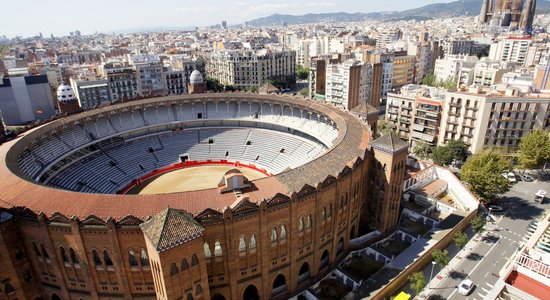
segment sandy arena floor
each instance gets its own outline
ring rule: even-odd
[[[217,165],[215,166],[205,166],[191,167],[170,172],[151,179],[131,189],[127,194],[159,194],[179,192],[192,191],[212,188],[217,187],[223,176],[229,170],[235,168],[234,166]],[[267,176],[260,172],[247,168],[243,168],[237,167],[250,181]]]

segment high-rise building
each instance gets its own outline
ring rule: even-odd
[[[491,45],[489,55],[490,60],[496,60],[506,62],[511,62],[516,63],[519,65],[523,65],[527,61],[527,57],[528,51],[533,42],[532,38],[528,37],[511,37],[499,41]]]
[[[8,77],[4,77],[0,82],[0,110],[6,125],[18,125],[40,120],[45,120],[55,115],[56,111],[51,87],[46,75],[29,75],[27,71],[17,75],[13,73]]]
[[[392,81],[392,88],[399,88],[407,84],[412,84],[414,80],[414,72],[416,61],[416,57],[411,55],[407,55],[406,52],[396,52],[394,59]]]
[[[369,104],[370,94],[370,84],[372,84],[372,66],[367,63],[362,63],[358,60],[350,59],[340,63],[335,63],[327,65],[326,80],[326,101],[331,104],[341,107],[347,110],[351,110],[361,104]]]
[[[70,78],[70,85],[75,94],[77,98],[81,108],[85,110],[94,108],[102,104],[111,102],[109,82],[108,79],[100,78],[86,78],[80,79]]]

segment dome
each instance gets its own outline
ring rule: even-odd
[[[65,102],[76,101],[76,98],[72,89],[70,85],[62,84],[57,89],[57,100],[60,102]]]
[[[202,74],[197,70],[195,70],[191,73],[190,78],[190,83],[194,85],[197,84],[202,84],[204,81]]]

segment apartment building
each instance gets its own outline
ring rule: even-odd
[[[341,107],[346,110],[351,110],[360,104],[370,104],[367,99],[370,99],[370,88],[369,84],[372,78],[372,66],[353,59],[349,59],[341,63],[332,63],[327,66],[326,79],[326,102]]]
[[[479,87],[472,87],[468,90],[447,93],[444,103],[438,144],[445,144],[450,140],[463,140],[472,153],[477,153],[486,147],[516,147],[523,136],[533,129],[546,128],[550,125],[550,94],[532,93],[521,93],[518,88],[501,84],[495,89],[490,90]]]
[[[438,81],[442,81],[458,79],[462,68],[473,68],[478,61],[478,58],[475,56],[461,55],[448,55],[443,58],[437,59],[435,63],[434,74],[434,78]]]
[[[267,49],[263,49],[258,51],[244,50],[217,51],[213,52],[209,58],[206,72],[209,77],[217,79],[224,85],[231,85],[237,88],[244,89],[248,89],[252,87],[258,88],[271,78],[283,76],[295,76],[296,52],[286,50],[274,51]]]
[[[103,76],[107,79],[109,86],[109,93],[112,101],[116,101],[126,99],[131,99],[137,96],[137,73],[135,67],[121,62],[107,62],[102,67]]]
[[[145,96],[154,95],[160,95],[164,94],[164,89],[162,69],[163,65],[157,55],[134,55],[132,56],[128,56],[130,64],[135,67],[137,76],[137,94]]]
[[[458,86],[465,86],[476,85],[489,88],[495,84],[501,83],[504,74],[513,70],[515,64],[507,62],[495,61],[485,57],[473,65],[463,65],[459,70],[458,79]]]
[[[394,58],[393,64],[392,81],[392,88],[399,88],[403,86],[408,84],[412,84],[414,80],[414,72],[416,61],[416,57],[411,55],[406,55],[406,53],[400,52],[396,52]]]
[[[75,94],[76,98],[77,98],[81,108],[85,110],[91,109],[97,106],[102,104],[111,102],[111,96],[109,83],[109,79],[99,78],[94,79],[92,78],[70,78],[70,85]]]
[[[415,143],[421,141],[433,145],[437,144],[438,137],[441,118],[441,113],[446,90],[430,87],[410,84],[402,87],[400,94],[389,93],[386,111],[386,119],[391,129],[395,132],[403,139],[407,140],[410,146],[414,147]]]
[[[532,43],[532,37],[511,37],[499,41],[491,45],[489,55],[489,59],[505,62],[511,62],[516,63],[519,65],[524,65],[527,61],[527,57],[529,49]]]
[[[387,52],[379,50],[372,50],[364,52],[362,62],[369,63],[372,65],[373,70],[371,96],[370,102],[373,107],[377,108],[382,108],[384,111],[388,93],[391,91],[393,83],[393,77],[394,61],[395,57],[394,53]]]
[[[443,52],[445,57],[449,56],[450,55],[470,55],[472,52],[472,48],[474,44],[474,41],[469,39],[448,39],[442,42],[442,44]]]

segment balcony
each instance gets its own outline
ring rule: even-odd
[[[461,104],[459,103],[450,103],[450,106],[453,107],[460,108],[461,106]]]

